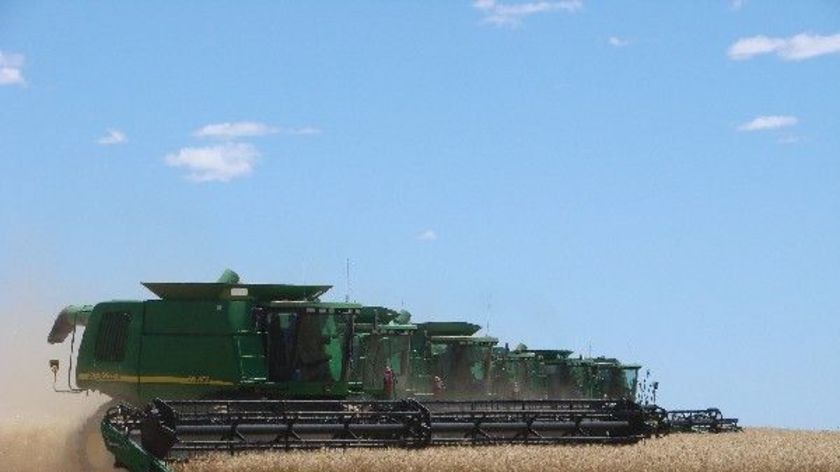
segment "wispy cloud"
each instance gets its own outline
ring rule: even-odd
[[[527,17],[537,14],[555,11],[559,11],[574,12],[580,10],[583,6],[582,0],[571,0],[537,1],[518,3],[501,3],[494,0],[474,0],[473,7],[480,11],[484,16],[482,21],[497,26],[518,26],[522,24],[523,20]]]
[[[435,230],[430,229],[426,229],[416,235],[416,239],[423,241],[434,241],[438,239],[438,235]]]
[[[742,124],[736,128],[740,131],[756,131],[777,129],[794,126],[798,123],[798,118],[794,116],[772,115],[768,115],[766,116],[759,116],[750,121]]]
[[[315,135],[323,133],[320,128],[308,126],[303,127],[291,128],[281,128],[280,131],[287,134],[304,136],[305,135]]]
[[[197,182],[205,182],[214,181],[227,182],[232,179],[249,175],[261,154],[252,144],[242,143],[224,143],[218,145],[202,147],[189,147],[183,148],[176,153],[165,156],[166,164],[173,167],[183,167],[189,171],[187,178]]]
[[[275,134],[302,135],[312,135],[319,134],[323,131],[319,128],[311,126],[295,127],[278,127],[259,122],[247,121],[242,121],[238,122],[229,122],[210,124],[204,126],[193,133],[193,136],[201,138],[208,138],[224,140],[236,140],[240,138],[251,137],[258,137]]]
[[[631,41],[616,36],[612,36],[608,38],[608,40],[609,44],[615,47],[624,47],[629,45]]]
[[[22,71],[25,59],[22,54],[0,52],[0,85],[27,85]]]
[[[733,10],[740,10],[747,2],[747,0],[731,0],[730,3],[730,8]]]
[[[97,143],[101,145],[111,145],[120,144],[126,142],[127,138],[124,132],[116,129],[109,129],[106,134],[98,139]]]
[[[798,61],[812,58],[827,54],[840,53],[840,33],[828,36],[814,35],[806,33],[802,33],[786,38],[777,38],[761,35],[740,39],[731,45],[728,51],[729,58],[735,60],[747,60],[759,55],[774,54],[783,60]]]
[[[209,138],[230,140],[245,137],[256,137],[279,133],[280,129],[260,122],[244,121],[239,122],[229,122],[209,124],[195,131],[192,135],[202,138]]]
[[[779,139],[778,142],[781,144],[795,144],[801,141],[801,137],[794,135],[788,135]]]

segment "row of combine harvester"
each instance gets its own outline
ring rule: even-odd
[[[143,283],[158,299],[135,301],[111,301],[65,308],[59,314],[47,339],[52,344],[71,340],[66,387],[58,388],[59,360],[50,360],[56,392],[98,391],[114,399],[96,423],[116,465],[134,471],[168,471],[168,464],[204,453],[325,448],[392,447],[414,448],[435,445],[630,443],[676,430],[737,431],[737,420],[723,418],[718,409],[667,411],[638,397],[638,365],[621,364],[617,359],[573,357],[571,351],[500,347],[497,338],[476,335],[481,327],[464,321],[414,323],[407,312],[360,304],[320,301],[329,286],[241,283],[237,274],[227,269],[216,283]]]
[[[400,398],[463,399],[492,398],[510,400],[564,398],[589,398],[636,399],[638,372],[642,366],[622,364],[615,358],[571,356],[572,350],[529,349],[521,343],[512,350],[507,344],[501,347],[497,338],[475,335],[482,327],[472,323],[460,321],[439,321],[411,323],[410,314],[379,307],[364,307],[356,318],[352,368],[350,378],[356,388],[373,398]]]

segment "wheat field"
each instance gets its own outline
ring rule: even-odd
[[[78,429],[74,422],[57,421],[52,423],[40,422],[26,422],[16,419],[6,419],[0,426],[0,470],[9,471],[62,471],[75,472],[79,470],[76,449],[72,439],[72,433]]]
[[[422,450],[331,450],[265,454],[249,453],[236,456],[212,455],[173,465],[174,472],[304,472],[346,472],[350,471],[385,472],[506,471],[517,472],[557,471],[584,472],[840,472],[840,432],[819,432],[750,428],[743,432],[717,435],[679,434],[649,440],[630,446],[513,446],[433,448]],[[28,472],[42,471],[83,472],[78,462],[78,424],[74,422],[28,423],[19,421],[0,422],[0,470]]]
[[[338,472],[357,471],[374,472],[514,471],[519,472],[555,471],[582,472],[834,472],[840,471],[840,432],[814,432],[768,429],[749,429],[741,433],[713,435],[677,434],[662,438],[648,440],[632,446],[503,446],[468,448],[436,448],[421,450],[364,450],[303,452],[264,454],[245,454],[233,457],[220,455],[207,457],[176,466],[177,472],[230,472],[237,471],[260,472],[295,472],[299,471]]]

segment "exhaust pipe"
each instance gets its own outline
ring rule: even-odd
[[[53,344],[62,343],[67,337],[78,326],[86,326],[89,317],[93,309],[93,305],[69,305],[59,312],[47,339],[48,343]]]

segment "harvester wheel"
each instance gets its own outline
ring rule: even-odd
[[[100,428],[101,422],[108,409],[116,405],[116,401],[111,400],[101,406],[83,422],[78,431],[76,440],[78,441],[77,454],[78,462],[81,470],[87,472],[109,472],[114,470],[114,459],[110,452],[105,448],[104,442]]]

